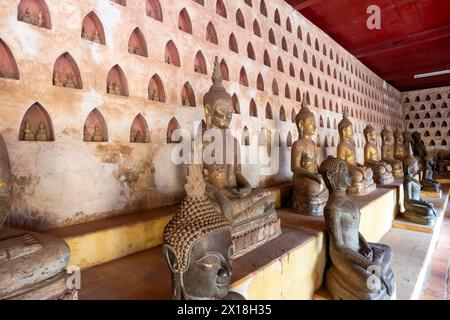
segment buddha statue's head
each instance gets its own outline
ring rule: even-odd
[[[411,144],[410,144],[408,150],[409,148],[408,155],[403,160],[403,167],[405,176],[410,177],[412,177],[416,175],[419,171],[419,163],[417,158],[413,155]]]
[[[421,140],[421,134],[417,131],[415,131],[411,136],[413,143],[419,143]]]
[[[394,135],[395,141],[396,144],[401,145],[404,143],[402,132],[397,128]]]
[[[314,133],[316,129],[316,124],[314,115],[309,109],[306,99],[303,99],[302,107],[298,114],[296,115],[295,119],[300,138],[304,137],[305,136],[311,137]]]
[[[364,130],[364,135],[367,142],[370,143],[374,144],[376,140],[376,136],[374,127],[371,125],[367,125],[365,129]]]
[[[342,159],[330,156],[320,165],[319,172],[322,176],[327,187],[330,192],[333,193],[337,191],[341,191],[346,192],[347,188],[351,186],[352,182],[346,162]]]
[[[388,126],[384,126],[383,130],[381,131],[381,135],[383,143],[383,144],[388,145],[393,145],[394,143],[394,138],[391,131],[386,127]]]
[[[233,253],[232,248],[231,225],[224,215],[216,210],[205,193],[205,184],[201,170],[201,166],[195,165],[189,165],[187,183],[185,187],[187,195],[183,202],[181,203],[175,216],[167,225],[164,230],[164,252],[171,272],[172,282],[173,298],[179,300],[192,300],[223,299],[228,295],[231,278],[231,258]]]
[[[0,229],[3,223],[7,216],[10,212],[11,206],[11,177],[10,164],[7,150],[6,145],[4,141],[2,136],[0,134]]]
[[[348,140],[353,138],[353,127],[352,123],[348,117],[348,114],[346,109],[343,114],[343,118],[338,125],[338,129],[341,139],[348,139]]]
[[[213,84],[205,95],[203,101],[206,123],[208,129],[215,127],[221,129],[228,129],[232,118],[233,107],[232,106],[232,98],[226,91],[222,83],[223,79],[221,73],[218,57],[215,58],[212,80]]]

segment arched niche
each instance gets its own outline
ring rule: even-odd
[[[269,120],[273,120],[273,115],[272,108],[270,104],[271,103],[267,103],[266,105],[265,112],[265,118]]]
[[[122,6],[125,6],[126,8],[126,0],[112,0],[113,2],[118,4]]]
[[[264,91],[264,82],[263,78],[261,74],[258,74],[257,79],[257,89],[260,91]]]
[[[204,0],[192,0],[195,2],[200,5],[204,6]]]
[[[282,49],[283,51],[288,52],[288,47],[286,38],[283,36],[282,39]]]
[[[271,67],[271,62],[269,54],[267,51],[268,50],[265,50],[264,55],[264,65],[268,67]]]
[[[103,26],[100,20],[95,12],[91,11],[91,12],[87,14],[83,20],[81,32],[81,37],[84,39],[105,45],[105,35]]]
[[[251,98],[251,101],[249,107],[249,115],[252,117],[258,117],[258,112],[256,103],[253,98],[252,100]]]
[[[447,146],[447,141],[446,140],[442,140],[441,145],[442,146]]]
[[[230,80],[229,74],[229,70],[226,61],[223,59],[222,58],[220,65],[221,74],[223,79],[223,80],[228,81]]]
[[[261,0],[260,5],[260,12],[263,16],[268,17],[267,5],[266,4],[264,0]]]
[[[178,19],[178,26],[179,30],[183,31],[189,34],[192,34],[192,25],[190,17],[186,9],[184,7],[179,14]]]
[[[301,93],[299,88],[297,88],[296,93],[296,100],[297,102],[301,102]]]
[[[280,95],[279,94],[279,91],[278,84],[275,78],[272,83],[272,94],[276,96]]]
[[[215,28],[212,22],[209,22],[209,23],[206,30],[206,41],[217,45],[219,44],[217,33]]]
[[[297,31],[297,37],[300,41],[301,40],[303,39],[302,35],[302,31],[300,26],[298,26]]]
[[[247,48],[247,54],[248,58],[252,60],[256,60],[256,56],[255,51],[252,44],[250,43],[252,42],[249,42]]]
[[[130,142],[133,143],[149,143],[150,141],[149,136],[149,132],[147,123],[145,119],[140,112],[134,119],[131,126],[130,133]]]
[[[108,130],[106,122],[100,111],[96,108],[90,112],[86,120],[83,130],[83,142],[108,142]]]
[[[223,17],[223,18],[227,18],[227,13],[225,5],[223,1],[224,0],[217,0],[216,5],[216,14],[217,14]]]
[[[196,107],[196,101],[194,92],[192,87],[190,83],[188,82],[186,82],[183,86],[181,93],[181,103],[183,106]]]
[[[115,65],[109,72],[107,78],[107,93],[110,94],[116,95],[127,96],[129,95],[127,82],[126,77],[123,71],[120,67],[119,65]]]
[[[181,128],[178,121],[174,116],[169,122],[167,127],[166,134],[166,142],[169,144],[174,143],[178,143],[182,141],[182,138],[180,134],[180,137],[177,139],[175,138],[174,133],[177,130],[181,129]]]
[[[53,127],[51,119],[49,115],[42,105],[37,102],[30,106],[29,108],[25,113],[22,120],[19,133],[19,141],[54,141],[54,134]]]
[[[155,101],[158,102],[166,102],[166,99],[164,86],[159,75],[155,74],[150,80],[149,82],[148,91],[149,100]]]
[[[300,72],[300,80],[303,82],[305,82],[305,77],[303,69],[301,69]]]
[[[255,19],[253,23],[253,32],[255,36],[256,34],[256,36],[261,38],[262,37],[261,30],[259,23],[256,19]]]
[[[286,145],[288,148],[292,147],[293,143],[292,135],[290,131],[289,130],[286,141]]]
[[[194,71],[198,73],[205,74],[207,74],[207,70],[206,61],[201,51],[198,51],[195,58],[194,65]]]
[[[291,33],[292,33],[292,27],[291,22],[289,16],[286,21],[286,30]]]
[[[285,89],[285,98],[290,99],[291,99],[291,95],[289,86],[290,85],[286,84]]]
[[[435,141],[433,140],[431,140],[429,144],[429,146],[435,146]]]
[[[252,0],[244,0],[245,3],[250,7],[252,7]]]
[[[241,144],[245,146],[250,146],[250,134],[248,129],[247,126],[244,126],[242,133]]]
[[[143,34],[139,28],[135,28],[130,37],[128,44],[128,51],[129,53],[139,55],[144,57],[148,57],[147,45]]]
[[[52,25],[50,13],[47,5],[44,0],[21,0],[19,3],[17,15],[17,20],[37,26],[42,28],[51,29]]]
[[[295,109],[292,109],[291,114],[291,122],[294,123],[296,122],[296,114]]]
[[[11,51],[5,42],[1,39],[0,40],[0,78],[6,78],[10,79],[19,80],[20,78],[18,67],[14,57]]]
[[[292,63],[290,65],[289,72],[290,76],[294,78],[295,76],[295,69]]]
[[[242,67],[240,72],[239,81],[240,85],[248,87],[249,85],[248,77],[246,71],[244,67]]]
[[[180,67],[180,59],[177,47],[176,47],[174,42],[172,40],[168,42],[165,49],[165,62],[168,64],[173,65],[177,67]]]
[[[277,62],[277,70],[280,72],[284,73],[284,69],[283,62],[281,58],[282,57],[278,57]]]
[[[59,87],[63,87],[77,89],[83,89],[81,74],[79,69],[75,61],[71,55],[67,52],[59,57],[56,61],[54,65],[53,76],[53,85]]]
[[[272,45],[276,46],[276,42],[275,35],[272,29],[270,29],[269,32],[269,41]]]
[[[279,116],[280,121],[286,121],[286,114],[284,106],[281,106]]]
[[[229,49],[234,52],[236,53],[240,53],[239,52],[237,41],[235,35],[232,33],[229,38]]]
[[[235,94],[233,94],[232,99],[233,111],[235,114],[239,114],[241,113],[240,110],[240,103],[237,95]]]
[[[162,10],[161,6],[158,0],[147,0],[146,5],[146,15],[156,20],[161,22],[163,21],[163,17]]]
[[[236,24],[240,27],[245,29],[245,21],[244,16],[241,10],[239,8],[236,13]]]
[[[281,20],[280,16],[279,11],[280,10],[276,9],[274,15],[274,21],[276,24],[281,26]]]
[[[294,44],[293,47],[293,55],[296,59],[297,58],[299,57],[298,48],[296,44]]]

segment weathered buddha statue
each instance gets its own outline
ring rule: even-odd
[[[37,26],[42,27],[44,27],[44,21],[43,17],[42,12],[39,12],[37,16]]]
[[[403,136],[401,131],[397,128],[394,135],[395,141],[394,154],[394,158],[398,160],[403,161],[404,157],[405,157],[404,148],[404,141]]]
[[[145,141],[144,136],[141,132],[140,130],[137,130],[134,140],[135,143],[144,143]]]
[[[101,44],[101,42],[100,38],[99,31],[96,29],[94,33],[93,40],[95,42]]]
[[[7,150],[2,137],[0,135],[0,300],[6,299],[21,300],[66,299],[77,299],[77,290],[69,288],[66,284],[68,276],[65,270],[70,257],[70,250],[66,243],[62,240],[47,235],[26,231],[8,228],[3,226],[4,221],[11,210],[12,198],[11,173]]]
[[[373,171],[369,168],[363,166],[357,163],[355,146],[353,138],[353,127],[346,111],[344,111],[343,118],[338,125],[338,128],[340,137],[340,141],[337,148],[337,156],[346,162],[350,171],[352,179],[352,186],[348,190],[349,194],[358,195],[365,195],[375,190],[376,189],[376,185],[373,180]]]
[[[212,80],[213,84],[205,95],[203,100],[206,124],[205,134],[210,134],[224,140],[221,146],[223,158],[210,161],[204,157],[212,141],[203,141],[203,161],[204,167],[208,172],[208,188],[210,196],[220,207],[223,213],[232,224],[232,233],[235,258],[267,242],[281,234],[280,222],[275,209],[275,197],[272,192],[264,189],[253,189],[241,172],[241,168],[236,159],[237,151],[239,144],[233,137],[229,128],[233,112],[232,99],[223,86],[219,62],[216,56]]]
[[[328,191],[321,176],[318,172],[317,155],[317,145],[312,139],[316,129],[315,117],[308,107],[305,99],[303,99],[302,107],[295,119],[299,134],[299,139],[293,145],[291,151],[291,168],[294,174],[293,179],[294,186],[292,203],[294,208],[297,213],[316,216],[323,215],[323,209],[328,198]]]
[[[32,22],[30,14],[29,8],[26,8],[26,9],[21,19],[21,21],[32,24]]]
[[[412,140],[412,147],[413,155],[419,159],[419,165],[423,168],[424,164],[424,160],[427,155],[428,157],[428,153],[425,145],[422,139],[421,140],[421,135],[419,132],[415,131],[411,136]]]
[[[85,125],[83,131],[83,141],[86,142],[91,142],[93,141],[93,137],[89,132],[87,125]]]
[[[440,192],[442,189],[440,183],[434,180],[433,179],[433,158],[427,155],[424,159],[424,165],[422,179],[422,186],[423,190],[427,191],[436,192]]]
[[[24,128],[24,141],[34,141],[36,140],[36,136],[35,135],[32,131],[30,125],[28,121],[25,121]]]
[[[424,225],[433,225],[437,216],[436,212],[432,203],[422,200],[420,196],[421,188],[422,188],[421,184],[415,177],[419,171],[419,166],[417,158],[413,156],[411,151],[408,157],[405,158],[403,163],[404,173],[404,206],[405,208],[404,217],[413,222]]]
[[[103,136],[101,131],[99,127],[96,124],[94,131],[93,140],[91,141],[96,142],[104,142]]]
[[[411,154],[408,153],[411,152],[412,152],[411,149],[412,138],[410,132],[407,130],[405,130],[402,135],[403,135],[403,141],[404,145],[403,150],[404,154],[404,158]]]
[[[391,266],[393,253],[390,247],[382,244],[368,243],[359,232],[360,218],[360,210],[346,194],[346,189],[351,186],[351,179],[346,162],[338,158],[330,157],[321,164],[319,171],[322,175],[330,193],[329,199],[326,205],[324,216],[330,240],[329,247],[329,252],[331,260],[331,265],[326,274],[325,286],[335,300],[385,300],[395,298],[396,287]]]
[[[216,210],[205,192],[206,184],[203,177],[201,165],[188,165],[187,183],[185,187],[187,194],[184,200],[179,206],[176,214],[166,226],[163,233],[164,241],[163,250],[171,272],[172,288],[172,298],[176,300],[218,300],[222,299],[233,300],[243,300],[242,296],[233,292],[229,292],[232,272],[231,261],[233,250],[231,231],[231,224],[222,213]]]
[[[376,146],[376,136],[374,126],[368,125],[364,130],[364,134],[366,141],[364,152],[365,166],[370,167],[373,171],[374,175],[374,179],[378,184],[383,185],[391,184],[394,180],[394,177],[392,173],[392,169],[391,165],[383,161],[379,161],[378,156],[378,152]]]
[[[383,162],[389,163],[392,167],[394,176],[397,178],[403,178],[403,174],[402,161],[395,159],[394,155],[395,151],[395,145],[394,137],[391,131],[385,126],[381,133],[382,140],[381,153],[381,158]]]
[[[44,124],[41,122],[39,125],[38,130],[36,136],[36,141],[49,141],[46,128]]]

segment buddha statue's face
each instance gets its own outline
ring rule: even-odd
[[[300,121],[299,125],[303,132],[304,137],[305,136],[309,136],[309,137],[313,135],[316,129],[316,126],[315,119],[312,115],[311,117],[307,117],[305,120],[301,121]]]
[[[344,191],[352,185],[352,180],[350,175],[349,172],[347,164],[343,162],[338,166],[337,171],[337,173],[335,178],[335,182],[337,190],[341,190]]]
[[[406,171],[405,173],[411,177],[416,175],[419,171],[419,165],[417,160],[412,160],[407,166]]]
[[[376,140],[375,133],[373,130],[369,130],[371,131],[366,131],[366,138],[367,142],[371,143],[375,143]]]
[[[183,274],[183,278],[184,294],[187,299],[222,299],[226,297],[229,291],[231,279],[231,267],[230,263],[232,254],[232,240],[230,230],[220,230],[199,239],[192,245],[189,257],[189,265],[187,269]]]
[[[403,144],[403,136],[401,135],[396,135],[395,138],[395,143],[398,144]]]
[[[382,137],[384,144],[388,145],[392,145],[394,143],[394,139],[392,135],[393,134],[385,133]]]
[[[343,129],[342,134],[344,139],[352,139],[353,137],[353,130],[352,126],[347,126]]]
[[[231,122],[232,116],[232,106],[231,101],[223,99],[217,100],[212,109],[208,106],[205,107],[205,116],[208,128],[214,126],[220,129],[228,129]]]
[[[417,143],[421,141],[421,137],[420,133],[416,132],[412,134],[412,139],[414,143]]]

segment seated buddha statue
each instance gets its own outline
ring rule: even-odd
[[[281,234],[280,222],[275,209],[275,197],[273,193],[264,189],[253,189],[241,172],[241,168],[236,159],[238,145],[237,140],[233,137],[229,128],[233,112],[232,99],[223,86],[219,62],[216,56],[212,80],[213,84],[210,89],[205,95],[203,101],[206,124],[206,130],[203,136],[203,164],[208,173],[208,190],[211,197],[220,207],[224,215],[231,222],[234,251],[234,257],[242,255],[276,237]],[[223,139],[222,159],[214,159],[210,161],[205,157],[211,141],[205,141],[205,135],[212,134],[219,139]]]
[[[11,210],[12,197],[11,174],[9,160],[6,147],[2,137],[0,135],[0,299],[25,300],[64,299],[76,299],[78,290],[67,288],[66,283],[69,276],[65,271],[70,255],[70,249],[64,241],[44,234],[8,228],[3,226],[4,220]]]
[[[395,141],[394,154],[394,158],[400,161],[403,161],[405,155],[404,152],[404,141],[403,136],[401,131],[397,128],[394,135]]]
[[[440,183],[434,180],[433,179],[433,158],[427,155],[424,159],[424,165],[422,177],[422,189],[426,191],[436,192],[440,192],[442,189]]]
[[[318,172],[317,157],[317,145],[312,139],[316,129],[316,126],[314,114],[310,111],[304,98],[301,110],[297,115],[295,119],[299,134],[299,139],[293,145],[291,151],[291,167],[293,174],[293,180],[294,186],[292,203],[294,208],[297,213],[316,216],[323,215],[323,209],[328,198],[328,191],[321,176]]]
[[[172,288],[172,299],[177,300],[243,300],[244,298],[237,293],[229,292],[232,273],[231,260],[233,249],[230,222],[222,213],[215,209],[205,191],[206,185],[202,173],[201,165],[188,165],[187,182],[185,186],[187,195],[180,205],[175,215],[165,228],[163,235],[164,241],[163,250],[171,272]]]
[[[345,111],[342,119],[338,126],[340,141],[337,150],[337,156],[346,162],[350,171],[352,179],[352,186],[347,190],[349,194],[358,195],[365,195],[375,190],[376,189],[376,185],[373,180],[373,170],[357,163],[355,145],[353,138],[353,127],[351,121],[349,120],[347,112]]]
[[[366,141],[364,149],[364,153],[365,165],[373,170],[374,174],[374,178],[375,182],[381,185],[385,185],[390,184],[394,181],[394,177],[392,173],[392,167],[387,163],[383,161],[379,161],[377,149],[375,143],[376,143],[375,130],[372,125],[368,125],[364,130],[364,134]]]
[[[35,135],[32,131],[31,127],[28,121],[25,121],[24,128],[24,141],[34,141],[36,140],[36,136]]]
[[[47,131],[45,125],[41,122],[39,125],[36,137],[36,141],[46,141],[50,140],[48,138]]]
[[[421,138],[421,134],[416,131],[412,133],[411,137],[412,151],[414,156],[418,159],[419,163],[419,173],[423,173],[423,172],[425,165],[425,157],[428,156],[428,152],[426,148],[425,144]]]
[[[401,160],[397,160],[394,156],[395,150],[394,142],[394,137],[391,131],[385,126],[381,133],[382,140],[381,153],[381,159],[392,166],[394,177],[399,178],[403,178],[403,171],[402,164]]]
[[[91,141],[96,142],[104,142],[103,136],[99,126],[96,125],[94,131],[93,140]]]
[[[393,272],[391,266],[393,254],[391,248],[382,244],[368,243],[359,231],[360,221],[360,210],[346,194],[346,189],[351,186],[351,179],[346,162],[338,158],[330,157],[321,164],[319,171],[322,175],[330,194],[329,199],[325,207],[324,216],[329,236],[329,253],[331,260],[331,265],[326,273],[325,286],[335,300],[389,300],[395,298],[396,288]]]
[[[419,171],[419,166],[417,158],[413,156],[412,152],[405,158],[403,163],[404,173],[404,180],[403,184],[404,188],[404,206],[406,211],[403,214],[405,218],[413,222],[424,225],[433,225],[437,217],[437,214],[432,203],[421,199],[420,194],[422,187],[420,182],[415,177]]]

